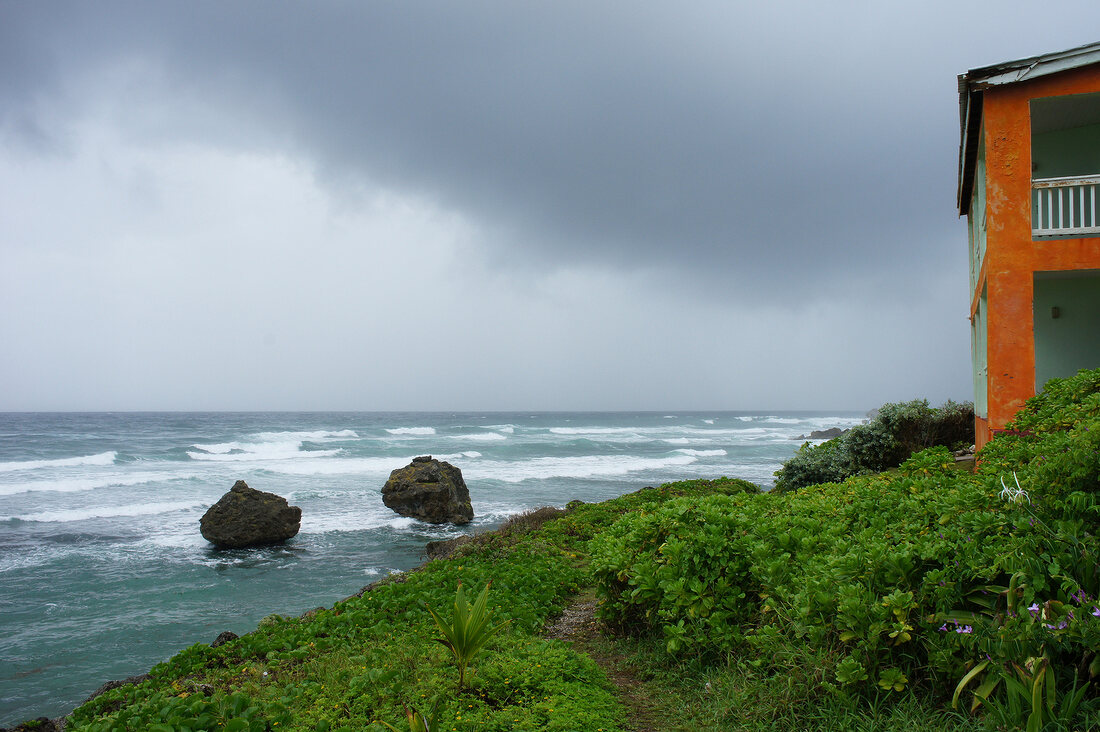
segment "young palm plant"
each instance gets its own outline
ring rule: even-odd
[[[471,608],[461,583],[458,586],[454,605],[453,622],[449,623],[429,606],[428,608],[444,638],[437,640],[452,651],[459,669],[458,689],[460,693],[465,686],[465,674],[468,664],[478,653],[492,636],[503,628],[507,621],[491,627],[487,603],[488,597],[489,585],[485,586]]]
[[[432,710],[426,716],[421,712],[415,709],[405,708],[409,723],[410,732],[435,732],[436,728],[436,716],[438,705],[438,701],[433,704]],[[388,728],[394,732],[402,732],[391,724],[377,719],[377,723],[381,724]]]

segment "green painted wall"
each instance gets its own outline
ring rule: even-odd
[[[987,303],[986,294],[984,288],[972,322],[972,360],[975,416],[983,418],[988,418],[987,396],[988,392],[988,373],[987,360],[988,348],[986,318]]]
[[[1054,273],[1036,273],[1034,285],[1034,323],[1036,363],[1036,391],[1040,390],[1049,378],[1071,376],[1081,369],[1100,367],[1100,272],[1091,271],[1069,275]],[[1053,317],[1051,310],[1058,307],[1058,317]]]
[[[1044,178],[1100,174],[1100,123],[1075,128],[1037,134],[1032,136],[1032,178]]]
[[[970,292],[975,293],[978,283],[978,277],[986,249],[986,187],[985,164],[985,148],[983,139],[979,145],[973,180],[972,195],[968,218],[969,239],[970,247]]]

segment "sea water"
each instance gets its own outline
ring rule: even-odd
[[[574,499],[595,502],[673,480],[729,476],[771,486],[774,473],[813,429],[859,424],[864,416],[856,413],[182,413],[0,414],[0,726],[68,711],[105,681],[136,675],[193,643],[212,641],[221,631],[248,632],[267,614],[291,615],[334,603],[387,574],[418,565],[426,542],[495,527],[512,514],[545,505],[562,506]],[[199,535],[199,517],[240,478],[254,488],[282,495],[303,511],[300,534],[279,547],[217,551]],[[460,468],[470,490],[476,520],[466,527],[434,526],[398,516],[382,505],[380,490],[391,471],[429,453]]]

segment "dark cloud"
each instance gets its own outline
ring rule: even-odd
[[[928,274],[929,252],[943,254],[952,219],[955,111],[953,75],[974,62],[964,18],[937,5],[904,12],[867,7],[827,13],[788,3],[753,11],[720,3],[682,7],[648,2],[629,9],[610,4],[410,3],[113,3],[5,5],[5,119],[31,132],[45,124],[28,116],[28,105],[64,85],[66,78],[116,63],[142,63],[157,71],[168,95],[189,95],[198,104],[234,109],[235,129],[220,130],[237,144],[294,144],[336,181],[360,178],[414,192],[465,212],[496,235],[488,241],[513,251],[499,259],[594,262],[618,266],[667,266],[732,277],[756,296],[779,278],[789,292],[820,293],[834,271],[871,280],[901,269]],[[194,135],[196,121],[184,118],[164,134]]]
[[[393,192],[460,220],[464,261],[486,289],[494,276],[515,274],[499,307],[516,308],[523,291],[556,272],[583,283],[582,270],[623,274],[608,287],[661,286],[727,308],[757,308],[742,321],[709,309],[699,322],[728,322],[771,350],[768,322],[810,338],[841,380],[850,356],[881,377],[881,392],[914,353],[905,332],[931,337],[942,327],[952,333],[941,367],[958,361],[965,381],[966,243],[954,206],[958,119],[955,75],[972,67],[1086,43],[1100,19],[1100,5],[1080,1],[1064,11],[1074,24],[1034,23],[1024,3],[923,4],[702,3],[310,2],[19,2],[0,0],[0,151],[48,161],[80,156],[81,181],[120,180],[117,196],[68,210],[62,200],[42,204],[73,220],[70,246],[105,250],[127,221],[154,218],[158,205],[183,216],[189,169],[168,174],[142,163],[142,149],[174,155],[180,145],[244,156],[258,153],[302,165],[337,200]],[[90,129],[126,144],[128,169],[117,171],[106,147],[89,163]],[[603,343],[600,331],[560,326],[550,351]],[[856,320],[827,329],[794,327],[821,304]],[[621,315],[615,323],[638,354],[646,347],[646,321]],[[524,340],[524,324],[503,315],[497,326]],[[888,339],[881,332],[886,312],[900,314]],[[527,303],[528,312],[554,315],[562,309]],[[49,189],[48,175],[65,175],[45,165],[38,186]],[[165,273],[160,290],[186,292]],[[112,210],[107,224],[95,229],[99,207]],[[586,308],[609,308],[610,299],[591,298]],[[171,265],[148,259],[149,270],[171,272]],[[48,230],[37,218],[25,224],[28,231]],[[219,223],[212,220],[203,231],[216,239]],[[688,319],[692,310],[679,302],[674,311]],[[366,254],[347,266],[371,267]],[[289,282],[301,269],[278,271]],[[773,358],[800,351],[785,345]],[[230,170],[218,157],[209,169]]]

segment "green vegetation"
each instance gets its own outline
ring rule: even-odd
[[[147,682],[110,691],[75,711],[70,729],[83,730],[405,730],[717,730],[798,729],[897,730],[1100,729],[1100,561],[1100,370],[1053,382],[1019,414],[1012,434],[1001,435],[983,450],[977,472],[957,470],[946,446],[914,453],[895,470],[778,493],[764,493],[742,480],[690,481],[645,489],[606,503],[571,505],[567,512],[542,512],[453,548],[449,556],[304,618],[272,618],[256,631],[215,649],[198,644],[153,669]],[[598,613],[616,633],[584,640],[585,654],[540,633],[580,589],[600,597]],[[480,643],[467,645],[457,694],[451,654],[437,643],[439,627],[456,628],[427,610],[450,603],[469,609],[461,623],[481,626]],[[470,609],[458,587],[487,587]],[[489,615],[505,628],[489,634]]]
[[[462,691],[465,685],[465,672],[470,662],[481,650],[492,636],[501,630],[508,622],[490,627],[489,622],[488,599],[489,585],[485,586],[472,607],[466,598],[463,588],[460,582],[453,608],[453,618],[450,623],[429,607],[430,612],[444,638],[436,639],[453,653],[459,669],[458,692]]]
[[[974,412],[972,403],[948,402],[938,408],[931,408],[926,400],[915,400],[911,402],[884,404],[869,423],[854,427],[840,436],[815,446],[807,442],[776,474],[775,492],[780,493],[822,483],[841,481],[852,476],[872,474],[898,466],[913,454],[931,447],[942,445],[955,450],[973,443]]]

